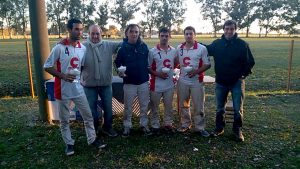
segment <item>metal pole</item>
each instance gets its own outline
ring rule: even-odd
[[[292,62],[293,50],[294,44],[294,40],[291,40],[291,43],[289,53],[289,58],[288,73],[288,77],[287,88],[287,92],[291,91],[290,90],[290,84],[291,76]]]
[[[35,96],[33,82],[32,74],[31,65],[31,60],[30,58],[31,54],[30,56],[29,42],[27,41],[25,42],[26,46],[27,59],[27,63],[28,73],[30,88],[30,92],[33,99]]]
[[[47,102],[47,95],[45,91],[44,83],[46,80],[51,78],[52,77],[43,70],[43,65],[48,56],[50,52],[50,51],[47,26],[46,15],[45,4],[45,0],[28,0],[29,8],[30,19],[31,33],[33,50],[34,62],[36,77],[37,84],[36,86],[38,98],[39,106],[39,110],[41,117],[42,121],[46,121],[48,120],[49,108]]]

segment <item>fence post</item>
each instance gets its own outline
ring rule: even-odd
[[[48,56],[50,52],[50,48],[48,34],[46,16],[46,11],[45,0],[28,0],[31,31],[31,37],[34,60],[36,80],[36,85],[39,107],[39,111],[41,116],[41,120],[45,121],[50,120],[49,118],[50,111],[44,85],[45,81],[51,78],[50,74],[46,73],[43,68],[43,65]]]
[[[292,62],[293,50],[294,44],[294,40],[291,40],[290,48],[289,52],[289,56],[288,71],[288,75],[287,88],[287,92],[290,92],[290,84],[291,76]]]
[[[27,60],[28,75],[29,77],[30,90],[31,96],[33,99],[35,96],[33,82],[32,74],[31,63],[31,58],[30,60],[31,55],[30,54],[29,41],[27,41],[25,42],[26,46]]]

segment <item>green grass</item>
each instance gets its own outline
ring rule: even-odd
[[[58,126],[41,122],[39,117],[37,100],[29,98],[29,87],[28,83],[24,40],[0,40],[0,58],[2,62],[0,66],[0,168],[300,168],[300,112],[299,108],[300,96],[300,40],[296,39],[294,49],[293,66],[291,80],[291,93],[286,93],[286,83],[289,45],[291,39],[285,38],[273,38],[265,39],[247,38],[254,55],[256,62],[252,75],[247,78],[244,129],[245,143],[237,143],[232,139],[231,124],[226,126],[224,136],[216,138],[203,138],[192,133],[186,134],[179,134],[144,137],[137,131],[139,118],[134,117],[134,135],[128,138],[119,137],[115,138],[102,137],[108,145],[107,149],[99,151],[87,145],[84,130],[82,123],[72,123],[73,135],[76,140],[75,155],[67,158],[64,154],[64,146]],[[214,128],[215,106],[213,85],[208,85],[206,89],[207,93],[206,98],[205,111],[207,115],[207,128],[210,132]],[[122,115],[116,115],[113,127],[122,132]],[[153,40],[146,39],[148,46],[152,47],[157,43],[157,39]],[[210,43],[213,38],[200,38],[199,42]],[[176,46],[182,39],[172,39],[172,45]],[[214,76],[213,66],[206,74]],[[175,122],[180,121],[175,111]],[[51,43],[52,47],[57,40],[52,38]],[[198,147],[198,151],[192,150]]]
[[[260,39],[256,38],[248,38],[245,40],[249,43],[255,58],[256,64],[253,70],[253,74],[247,79],[247,91],[265,91],[269,92],[281,90],[285,90],[287,85],[288,65],[289,48],[291,39],[285,38],[264,38]],[[24,40],[0,40],[0,58],[2,62],[0,65],[0,97],[11,96],[30,96],[30,90],[28,77],[26,53],[25,44]],[[298,91],[300,90],[300,48],[300,40],[295,38],[293,61],[291,79],[291,90]],[[153,47],[157,43],[158,39],[146,39],[145,41],[149,47]],[[198,41],[208,44],[214,40],[211,38],[204,38],[200,37]],[[183,39],[172,39],[171,44],[176,47]],[[31,57],[32,68],[34,81],[35,82],[34,58]],[[214,76],[213,66],[207,72],[208,75]],[[58,40],[56,39],[50,39],[51,48]],[[118,41],[121,39],[115,39]]]
[[[236,143],[233,139],[230,123],[225,127],[225,135],[217,138],[204,138],[192,133],[186,134],[182,134],[176,133],[171,135],[165,134],[158,136],[143,136],[137,131],[138,125],[138,118],[134,118],[134,134],[128,138],[119,137],[115,138],[102,137],[108,145],[107,149],[98,151],[92,147],[87,146],[84,130],[82,123],[72,123],[73,135],[76,141],[75,147],[76,155],[67,158],[64,154],[64,145],[57,125],[51,125],[46,123],[42,123],[38,118],[38,113],[37,100],[26,97],[18,98],[2,98],[0,101],[0,164],[1,168],[299,168],[300,166],[300,125],[299,107],[300,93],[298,92],[288,94],[265,94],[251,95],[247,96],[245,106],[245,118],[244,133],[246,138],[244,143]],[[207,121],[207,129],[211,131],[214,127],[214,96],[208,92],[206,105]],[[120,133],[122,129],[122,116],[115,116],[114,126]],[[198,151],[193,151],[194,148],[198,148]],[[177,122],[178,117],[175,112]]]

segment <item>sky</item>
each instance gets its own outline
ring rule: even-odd
[[[196,31],[199,32],[205,33],[212,32],[213,28],[211,22],[207,20],[204,20],[200,12],[200,5],[198,4],[193,0],[186,0],[187,10],[185,14],[185,21],[182,26],[183,28],[187,26],[191,26],[195,27]],[[256,21],[252,23],[250,27],[250,32],[255,33],[259,33],[259,31],[258,22]]]
[[[196,30],[197,33],[208,33],[213,31],[213,28],[211,22],[208,20],[204,20],[201,13],[200,12],[200,5],[198,4],[193,0],[185,0],[187,10],[184,15],[185,19],[181,27],[183,29],[187,26],[193,26]],[[258,24],[255,20],[251,26],[250,28],[250,32],[253,33],[258,33],[259,31]],[[128,22],[131,23],[138,23],[142,18],[143,17],[141,13],[135,13],[135,19],[134,19]]]
[[[211,32],[212,28],[212,27],[208,21],[203,21],[199,11],[200,7],[194,0],[185,0],[186,2],[186,6],[187,10],[184,15],[185,19],[181,28],[185,28],[187,26],[191,26],[195,27],[196,31],[205,33],[205,31],[207,32]],[[136,18],[128,22],[130,23],[138,23],[141,19],[142,21],[143,15],[139,12],[138,12],[134,14]]]
[[[185,28],[187,26],[191,26],[195,27],[196,31],[198,32],[207,33],[212,31],[213,29],[210,22],[206,20],[203,20],[202,16],[200,12],[200,5],[198,4],[193,0],[186,0],[187,10],[184,16],[185,18],[185,20],[182,26],[182,28]]]
[[[208,20],[204,20],[201,13],[200,12],[200,5],[195,2],[195,0],[184,0],[187,10],[184,15],[185,19],[181,27],[183,29],[187,26],[193,26],[196,30],[197,33],[209,33],[213,31],[213,28],[211,22]],[[141,13],[141,11],[140,11],[134,14],[136,19],[134,19],[129,21],[129,23],[136,23],[140,22],[143,18],[143,16]],[[253,33],[259,33],[259,31],[258,22],[256,21],[251,25],[250,30],[250,32]],[[114,25],[118,28],[120,28],[120,25],[116,24],[111,18],[110,20],[109,18],[107,28],[109,24],[110,25]],[[240,31],[242,30],[238,30],[238,32]],[[47,3],[48,0],[46,0]],[[110,6],[112,4],[111,2]]]

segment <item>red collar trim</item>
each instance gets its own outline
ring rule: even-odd
[[[157,43],[156,48],[161,51],[162,50],[159,43],[158,45]],[[171,48],[168,44],[168,50]]]
[[[198,43],[199,42],[195,41],[194,40],[193,49],[197,49],[198,47]],[[180,48],[183,49],[185,47],[186,43],[187,42],[185,42],[181,44]]]
[[[62,43],[62,44],[67,46],[70,45],[71,45],[69,40],[67,39],[69,38],[67,38],[63,40]],[[77,45],[74,47],[81,48],[81,45],[79,41],[77,41]]]
[[[79,41],[77,43],[77,47],[80,48],[81,48],[81,45]]]

